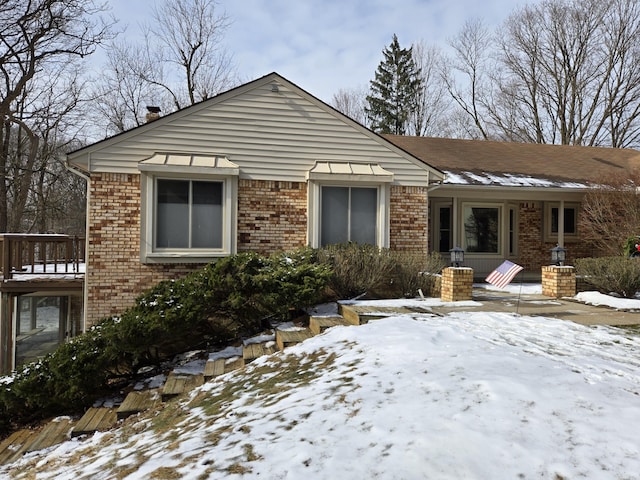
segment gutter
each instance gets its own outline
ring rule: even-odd
[[[83,317],[82,321],[83,327],[82,329],[85,333],[87,329],[88,301],[88,287],[87,282],[89,270],[88,267],[89,260],[88,256],[89,238],[89,209],[90,191],[89,187],[90,181],[90,176],[81,171],[77,168],[70,165],[68,157],[66,153],[62,162],[66,169],[73,174],[78,176],[86,181],[87,186],[86,193],[86,201],[85,206],[86,210],[85,229],[85,250],[84,254],[85,258],[85,269],[83,285]]]

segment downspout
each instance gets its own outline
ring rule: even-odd
[[[89,259],[88,255],[89,239],[89,216],[90,194],[90,176],[69,164],[69,160],[67,155],[64,155],[64,159],[63,164],[68,171],[84,179],[87,185],[86,192],[86,203],[85,238],[85,250],[84,254],[85,260],[85,269],[83,287],[83,312],[82,331],[85,332],[87,327],[88,303],[88,265]]]

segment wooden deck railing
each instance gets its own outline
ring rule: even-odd
[[[12,279],[17,275],[65,275],[83,273],[80,265],[85,263],[85,240],[79,237],[54,234],[13,234],[5,233],[0,235],[1,273],[4,280]]]

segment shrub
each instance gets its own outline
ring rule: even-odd
[[[268,257],[247,253],[222,259],[180,279],[161,282],[141,295],[133,306],[125,311],[120,317],[104,319],[85,333],[60,346],[56,351],[17,370],[12,380],[0,384],[0,429],[7,429],[11,423],[23,424],[54,415],[79,411],[105,394],[114,383],[129,379],[143,366],[156,365],[180,352],[210,344],[226,343],[243,335],[255,334],[260,329],[262,319],[267,316],[287,316],[291,308],[298,309],[314,304],[326,287],[331,271],[327,265],[317,264],[313,250],[305,248],[291,253]]]
[[[438,252],[432,252],[429,256],[410,252],[393,252],[391,256],[395,263],[395,267],[392,273],[391,282],[390,296],[412,298],[418,296],[420,289],[425,296],[432,296],[433,294],[436,282],[436,275],[440,273],[445,264],[441,256]]]
[[[317,251],[318,260],[331,266],[333,273],[329,282],[329,287],[337,299],[349,299],[365,294],[376,298],[414,297],[418,295],[418,288],[426,295],[432,294],[436,279],[434,275],[440,273],[444,265],[442,258],[437,252],[427,255],[410,252],[401,252],[378,248],[374,246],[349,243],[323,247]]]
[[[350,243],[326,246],[318,250],[317,254],[319,262],[329,265],[333,273],[329,282],[329,287],[337,299],[349,299],[386,288],[390,277],[395,268],[395,260],[388,249],[381,249],[372,245]]]
[[[640,259],[633,258],[629,258],[622,256],[612,256],[614,257],[591,258],[582,258],[575,261],[576,274],[583,277],[586,281],[603,293],[615,293],[624,297],[633,297],[640,289]]]

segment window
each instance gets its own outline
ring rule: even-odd
[[[574,235],[577,233],[576,218],[576,212],[575,208],[564,208],[564,223],[563,221],[564,228],[563,230],[565,235]],[[559,207],[551,207],[551,233],[557,235],[559,231],[559,214],[560,210]]]
[[[466,252],[481,253],[499,253],[500,223],[500,207],[473,205],[465,205],[463,209],[465,248]]]
[[[371,187],[357,187],[323,186],[321,190],[320,246],[339,243],[352,242],[377,245],[378,189]]]
[[[308,216],[307,235],[310,246],[315,247],[331,244],[349,242],[365,243],[383,247],[389,247],[389,211],[390,185],[393,181],[393,174],[375,163],[336,162],[319,161],[307,172],[308,188]]]
[[[206,263],[218,258],[236,253],[237,237],[237,196],[239,167],[223,156],[180,153],[157,153],[137,164],[141,174],[141,212],[140,257],[142,263]]]
[[[549,202],[545,204],[545,220],[544,225],[545,241],[550,242],[557,242],[560,231],[560,205],[557,203],[551,203]],[[563,213],[562,230],[564,238],[569,241],[577,239],[578,233],[578,226],[577,228],[579,209],[579,205],[568,203],[564,205]]]
[[[222,248],[223,216],[223,182],[158,179],[156,189],[157,195],[156,200],[155,245],[156,249],[172,249],[199,248],[218,249]]]
[[[509,248],[508,252],[510,256],[515,256],[517,253],[516,245],[517,247],[517,231],[518,233],[517,224],[517,211],[516,207],[509,207],[508,244]]]
[[[437,238],[436,243],[439,252],[444,253],[444,252],[448,253],[452,247],[452,207],[448,205],[446,206],[438,206],[433,207],[437,209]]]

